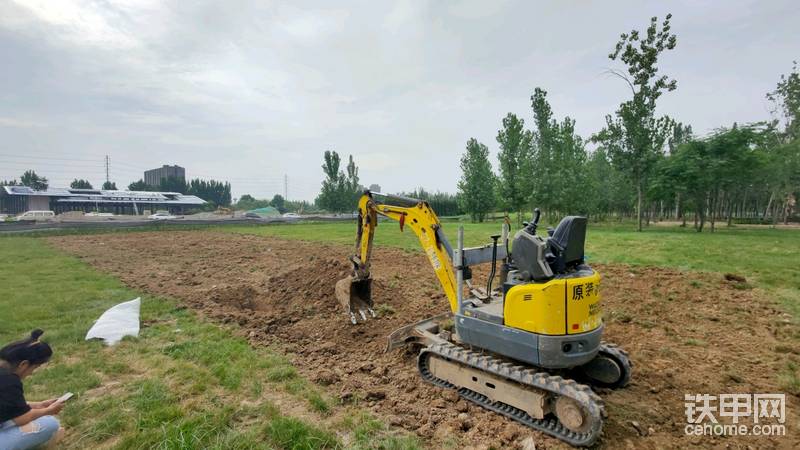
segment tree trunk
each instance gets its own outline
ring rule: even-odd
[[[733,208],[733,202],[732,198],[729,198],[728,201],[727,225],[727,227],[731,227],[732,226]]]
[[[772,216],[772,226],[775,227],[777,223],[779,211],[780,206],[775,201],[773,205]]]
[[[789,198],[788,194],[787,197],[784,203],[783,216],[783,221],[784,225],[787,225],[788,223],[789,200]]]
[[[773,201],[774,193],[771,193],[766,207],[761,221],[764,222],[766,221],[766,217],[768,212],[769,211]]]
[[[641,232],[642,230],[642,184],[641,179],[637,183],[637,231]]]
[[[717,201],[717,195],[716,193],[710,197],[709,200],[710,225],[710,231],[713,233],[715,230],[715,221]],[[702,227],[702,221],[701,223],[701,229]]]

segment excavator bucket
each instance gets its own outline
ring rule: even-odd
[[[376,316],[372,308],[373,304],[371,293],[371,289],[372,277],[359,279],[351,275],[337,282],[335,288],[335,294],[338,301],[343,306],[350,317],[351,322],[355,325],[358,321],[356,317],[360,316],[363,322],[367,320],[367,313],[374,317]]]

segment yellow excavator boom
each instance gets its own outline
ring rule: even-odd
[[[402,232],[406,226],[415,233],[448,299],[451,311],[456,312],[458,308],[456,282],[449,245],[443,233],[438,217],[426,201],[394,196],[384,196],[366,191],[358,202],[358,228],[355,253],[351,258],[353,265],[353,275],[338,282],[336,288],[336,296],[350,315],[351,321],[356,322],[356,312],[365,318],[367,312],[372,312],[372,304],[370,283],[371,279],[370,268],[373,240],[378,223],[378,215],[398,221]],[[387,201],[379,202],[377,196],[384,197]],[[390,204],[389,202],[406,204]]]

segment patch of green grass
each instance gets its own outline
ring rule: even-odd
[[[391,305],[383,303],[381,303],[374,308],[375,313],[379,317],[387,316],[395,314],[395,310]]]
[[[159,448],[272,449],[276,448],[297,449],[333,448],[342,446],[325,420],[340,405],[332,405],[320,391],[299,375],[286,356],[270,348],[252,348],[244,338],[235,337],[231,330],[200,319],[192,312],[167,299],[142,296],[142,329],[138,338],[128,338],[110,349],[97,341],[84,341],[85,333],[103,311],[113,305],[142,295],[125,287],[119,280],[97,272],[77,259],[58,253],[38,237],[0,237],[0,260],[13,262],[0,272],[0,286],[6,287],[0,301],[3,318],[0,322],[0,341],[4,343],[24,337],[34,328],[46,330],[44,338],[54,349],[54,358],[25,381],[26,397],[32,401],[55,397],[69,391],[77,394],[59,415],[68,432],[61,448],[78,449],[99,447],[126,449]],[[278,395],[295,395],[299,404],[307,406],[307,420],[283,415],[268,397]],[[386,428],[375,436],[379,440],[391,435]],[[354,430],[339,427],[336,432],[351,434]]]
[[[800,369],[799,364],[789,361],[784,371],[780,374],[779,378],[781,389],[794,395],[800,395]]]
[[[279,448],[290,450],[308,450],[338,448],[341,445],[336,437],[328,432],[321,430],[306,423],[293,418],[281,417],[276,417],[266,426],[265,433],[269,440]]]
[[[351,450],[370,449],[403,450],[414,450],[424,448],[416,436],[405,434],[392,434],[386,435],[387,429],[386,425],[367,412],[352,411],[354,412],[345,416],[341,425],[345,428],[353,431],[354,440],[350,445]]]
[[[322,414],[328,414],[331,410],[331,405],[320,393],[315,391],[312,391],[307,394],[307,398],[312,408],[318,412]]]
[[[277,366],[269,369],[266,375],[266,379],[273,382],[284,381],[293,379],[297,377],[297,373],[295,368],[291,366]]]

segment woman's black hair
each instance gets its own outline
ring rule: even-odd
[[[52,354],[52,349],[47,343],[39,342],[39,339],[45,331],[37,329],[32,331],[29,337],[25,339],[11,343],[0,349],[0,358],[13,367],[15,367],[24,361],[28,361],[31,365],[38,365],[48,362]]]

